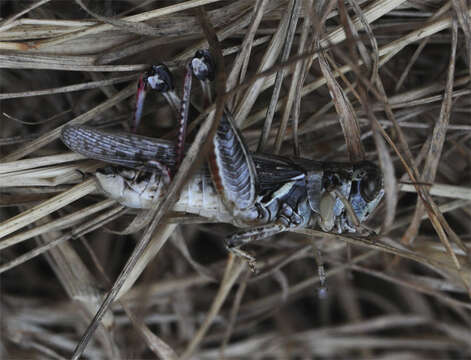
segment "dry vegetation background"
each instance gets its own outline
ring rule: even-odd
[[[402,359],[471,357],[471,263],[469,249],[471,229],[471,143],[470,98],[471,4],[465,0],[287,1],[282,0],[194,1],[4,1],[0,2],[0,40],[1,132],[0,143],[1,359],[62,359],[83,353],[86,358],[170,359],[259,358],[353,358]],[[181,91],[183,67],[197,49],[211,47],[224,63],[215,86],[219,95],[232,90],[224,99],[253,152],[263,137],[263,151],[327,161],[369,159],[381,165],[385,178],[386,196],[368,225],[380,234],[374,238],[328,234],[313,230],[284,234],[247,247],[257,258],[258,274],[250,273],[245,263],[227,256],[222,239],[236,229],[226,224],[209,224],[202,219],[168,211],[195,158],[203,158],[205,136],[210,133],[211,120],[206,120],[195,137],[196,142],[163,207],[158,209],[149,228],[130,234],[119,234],[137,215],[99,194],[91,172],[101,164],[68,151],[58,138],[63,125],[72,123],[128,131],[133,112],[137,77],[153,63],[165,62],[176,74],[176,86]],[[174,137],[175,119],[161,96],[148,95],[140,133],[156,137]],[[317,249],[321,252],[327,275],[328,298],[318,298]],[[92,320],[109,289],[117,299],[103,314],[101,325]]]

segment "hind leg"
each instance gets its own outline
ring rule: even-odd
[[[273,224],[270,225],[248,229],[234,234],[226,238],[225,241],[226,247],[228,251],[239,257],[241,257],[247,260],[252,271],[255,271],[255,266],[256,262],[255,258],[246,252],[240,249],[242,246],[254,241],[261,240],[287,230],[287,228],[280,224]]]

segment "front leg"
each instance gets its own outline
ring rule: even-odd
[[[286,202],[276,200],[266,204],[256,203],[254,207],[241,214],[246,215],[244,220],[248,223],[263,223],[267,225],[247,229],[232,235],[226,239],[226,248],[234,254],[248,260],[252,270],[255,264],[255,258],[251,256],[246,252],[240,249],[240,247],[254,241],[266,238],[287,230],[300,227],[305,226],[308,220],[306,214],[308,205],[305,201],[294,208]]]

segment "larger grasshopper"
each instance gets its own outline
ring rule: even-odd
[[[226,238],[226,245],[229,251],[248,260],[253,267],[255,258],[240,249],[243,244],[295,228],[318,226],[325,232],[356,232],[377,206],[384,194],[382,173],[377,166],[367,161],[353,163],[323,162],[300,158],[292,158],[263,154],[250,153],[232,119],[231,113],[225,109],[212,144],[207,166],[193,176],[182,191],[174,210],[197,214],[217,221],[230,223],[244,230]],[[155,66],[139,80],[135,126],[139,123],[146,91],[153,89],[163,92],[175,112],[180,108],[180,135],[177,143],[128,133],[111,133],[84,126],[68,126],[63,129],[62,140],[72,150],[88,157],[124,167],[109,167],[96,172],[96,176],[103,192],[127,207],[146,209],[160,202],[184,152],[184,137],[190,104],[191,72],[202,81],[211,78],[214,68],[209,54],[205,51],[199,51],[189,64],[182,101],[174,92],[171,75],[165,66]],[[207,99],[212,98],[207,89]]]

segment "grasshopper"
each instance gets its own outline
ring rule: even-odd
[[[291,229],[318,226],[325,232],[358,233],[362,223],[366,220],[377,206],[384,194],[382,173],[376,165],[368,161],[352,163],[340,162],[325,162],[263,154],[254,154],[249,151],[228,110],[225,109],[213,141],[207,165],[189,179],[180,196],[174,210],[200,215],[217,221],[230,223],[244,229],[226,238],[226,246],[229,251],[248,260],[253,267],[255,259],[240,248],[251,241],[262,239]],[[61,134],[62,140],[71,150],[91,158],[119,166],[110,166],[96,172],[96,177],[104,194],[131,208],[146,209],[153,207],[165,196],[166,189],[183,156],[187,118],[191,110],[190,97],[192,73],[201,81],[207,101],[211,101],[211,95],[207,83],[214,75],[214,64],[208,51],[199,50],[188,65],[182,100],[175,94],[171,73],[164,65],[155,66],[139,79],[136,111],[133,127],[138,127],[146,92],[152,89],[162,92],[176,114],[180,110],[180,129],[177,143],[165,140],[137,135],[133,133],[112,133],[85,126],[65,126]]]

